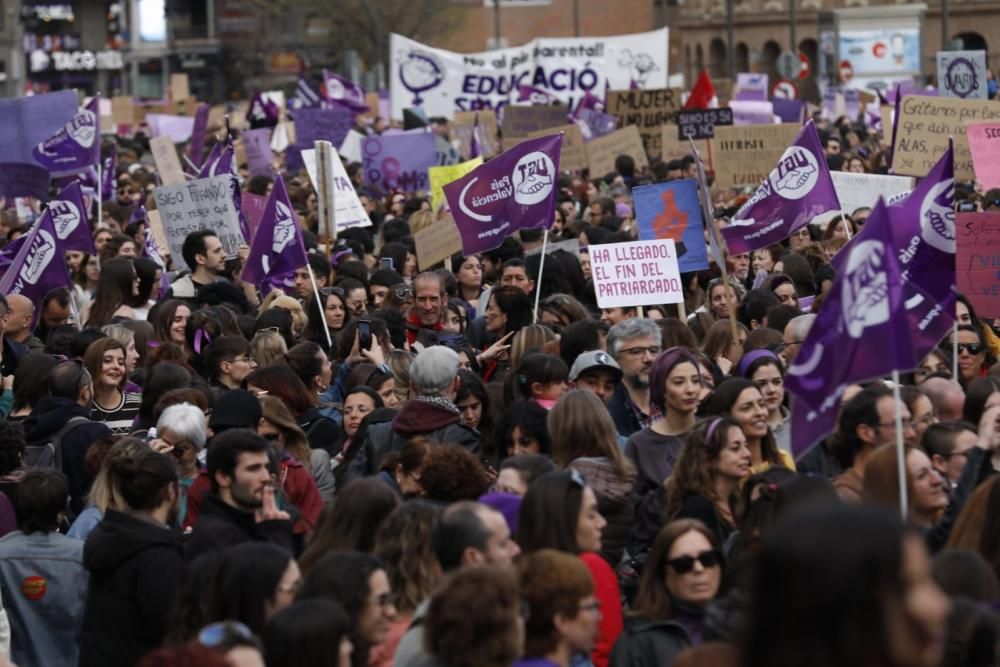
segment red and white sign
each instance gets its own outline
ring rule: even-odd
[[[794,82],[786,79],[778,79],[772,86],[771,91],[772,97],[780,99],[787,99],[791,100],[798,99],[798,91]]]
[[[840,63],[840,77],[841,81],[845,82],[849,82],[853,77],[853,68],[849,60],[845,60]]]
[[[804,53],[800,52],[798,53],[801,63],[801,68],[797,78],[804,79],[808,78],[810,71],[810,65],[808,57]]]
[[[878,41],[873,44],[872,49],[873,56],[876,58],[881,58],[885,57],[887,48],[886,43]]]

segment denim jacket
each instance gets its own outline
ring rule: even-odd
[[[82,564],[84,543],[55,532],[26,534],[16,531],[0,539],[0,587],[11,627],[12,644],[11,659],[19,665],[73,665],[77,663],[79,638],[88,584],[88,574]]]

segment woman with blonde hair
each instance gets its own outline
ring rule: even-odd
[[[258,433],[273,442],[279,451],[284,451],[293,458],[298,465],[308,471],[315,484],[316,488],[323,503],[332,501],[335,489],[335,485],[329,453],[321,448],[311,449],[306,434],[298,426],[290,411],[280,399],[274,396],[264,395],[259,397],[262,410],[262,415],[258,428]],[[288,467],[287,458],[283,456],[282,467]]]
[[[297,340],[301,337],[307,326],[308,322],[308,317],[302,304],[296,299],[283,293],[279,290],[273,290],[267,296],[261,304],[260,313],[263,313],[272,308],[281,308],[289,312],[292,317],[292,332],[293,338]]]
[[[386,363],[395,382],[394,392],[400,404],[410,398],[410,367],[413,361],[414,357],[413,353],[404,350],[394,349],[388,355],[386,359]]]
[[[100,522],[108,509],[128,511],[128,506],[116,483],[116,479],[111,470],[114,461],[133,457],[142,451],[149,451],[149,445],[144,441],[137,438],[122,438],[115,441],[112,436],[96,443],[90,447],[95,453],[104,450],[104,456],[92,483],[88,499],[88,506],[74,520],[67,534],[69,537],[85,541],[91,532]],[[104,443],[114,443],[109,445]]]
[[[510,368],[517,368],[526,354],[541,351],[545,344],[557,339],[555,332],[547,326],[540,324],[531,324],[520,329],[514,336],[511,342],[510,359]]]
[[[553,459],[560,467],[578,471],[597,496],[598,510],[607,522],[602,543],[601,554],[612,564],[618,563],[622,556],[634,518],[635,510],[632,494],[636,477],[634,468],[621,452],[614,423],[601,400],[590,391],[579,389],[566,392],[549,412],[547,423],[552,440]]]
[[[284,338],[279,331],[269,330],[261,330],[254,337],[251,342],[251,355],[258,367],[263,367],[271,365],[278,361],[283,359],[288,349]]]

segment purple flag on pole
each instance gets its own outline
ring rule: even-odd
[[[814,217],[828,211],[840,209],[840,205],[814,123],[810,120],[800,132],[795,141],[784,153],[776,166],[747,202],[735,214],[729,226],[721,230],[730,254],[740,254],[767,247],[784,239],[809,223]]]
[[[482,151],[481,150],[477,134],[480,128],[478,111],[474,117],[474,121],[473,130],[471,134],[470,142],[469,159],[473,159],[480,156]]]
[[[198,175],[198,178],[204,178],[212,176],[216,165],[220,159],[223,149],[223,142],[216,142],[205,161],[201,164]]]
[[[458,179],[444,186],[444,193],[461,235],[464,253],[470,255],[498,247],[507,236],[520,229],[548,227],[552,224],[554,203],[559,171],[559,158],[563,139],[561,133],[523,142]]]
[[[326,96],[328,100],[350,109],[356,113],[363,113],[369,111],[364,89],[359,85],[348,79],[324,69],[323,73]]]
[[[618,129],[619,121],[619,117],[612,114],[608,114],[590,109],[583,109],[576,115],[575,122],[580,128],[585,141],[589,141],[613,132]]]
[[[810,420],[835,418],[839,396],[847,385],[912,367],[913,352],[910,326],[905,310],[904,287],[898,257],[899,249],[893,240],[889,212],[880,199],[865,226],[875,225],[869,237],[845,250],[844,270],[839,274],[798,353],[786,373],[785,386],[798,397],[798,409],[809,408],[817,414]],[[792,449],[795,456],[803,454],[813,443],[792,432]]]
[[[591,93],[590,90],[585,90],[584,94],[573,113],[573,118],[579,118],[580,113],[585,110],[597,111],[599,112],[604,110],[604,101]]]
[[[75,250],[95,255],[96,251],[88,221],[87,211],[82,192],[81,186],[78,182],[70,185],[62,190],[56,198],[49,203],[49,210],[62,250]]]
[[[115,198],[115,181],[116,159],[116,151],[113,147],[108,157],[104,159],[102,174],[101,195],[102,201],[108,201]]]
[[[283,180],[279,174],[275,183],[256,234],[241,279],[258,286],[268,279],[293,271],[306,265],[307,259],[301,231],[296,219],[294,211],[288,197]]]
[[[192,132],[188,150],[189,157],[194,164],[200,164],[204,156],[205,138],[210,109],[209,105],[203,103],[198,105],[196,110]]]
[[[42,217],[39,224],[32,229],[8,270],[0,281],[0,295],[21,294],[37,304],[41,304],[45,296],[54,289],[65,287],[71,288],[72,284],[63,255],[63,249],[56,233],[50,211],[46,210]],[[35,327],[41,311],[39,306],[35,311],[31,327]]]
[[[272,101],[264,98],[262,94],[258,92],[253,97],[247,115],[251,129],[263,127],[273,127],[278,123],[280,112],[276,104]]]
[[[95,96],[86,107],[81,108],[73,119],[49,138],[35,146],[32,152],[34,159],[54,175],[69,174],[97,164],[100,158],[100,133],[98,109],[99,98]]]
[[[559,100],[550,93],[542,89],[529,85],[523,84],[519,84],[517,88],[518,96],[517,102],[529,102],[534,105],[548,105]]]
[[[300,75],[295,90],[291,99],[292,108],[297,109],[304,109],[321,108],[323,101],[323,97],[321,91],[315,87],[313,83],[304,75]]]
[[[199,174],[199,178],[204,178],[231,173],[233,169],[232,165],[234,158],[234,153],[232,147],[226,143],[221,142],[216,144],[203,165]]]
[[[0,250],[0,277],[4,274],[13,262],[26,240],[29,238],[30,234],[24,234],[9,243]]]

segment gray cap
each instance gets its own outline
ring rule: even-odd
[[[574,362],[570,371],[569,378],[570,381],[576,381],[580,375],[587,371],[594,369],[605,369],[610,371],[620,380],[622,376],[622,372],[618,364],[607,352],[600,350],[595,350],[584,353],[578,356]]]

